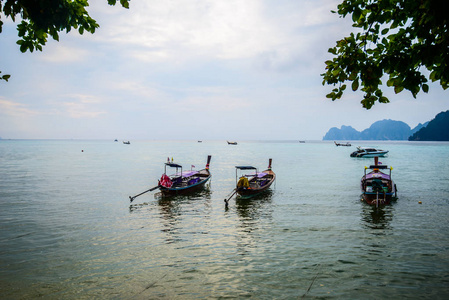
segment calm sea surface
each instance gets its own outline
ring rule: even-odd
[[[315,298],[322,299],[449,299],[449,143],[379,142],[356,142],[353,147],[337,147],[328,142],[241,142],[236,146],[230,146],[223,141],[131,141],[131,145],[110,141],[38,141],[0,140],[0,299],[207,299],[224,298],[285,299]],[[349,158],[349,154],[358,146],[376,146],[390,151],[389,156],[381,159],[382,163],[393,166],[393,178],[397,185],[399,199],[390,206],[376,209],[361,202],[359,184],[365,166],[372,164],[372,159]],[[213,176],[209,188],[190,197],[162,198],[158,193],[150,192],[136,198],[131,206],[128,198],[155,186],[163,171],[167,156],[189,169],[192,164],[202,170],[208,154],[212,155],[211,170]],[[265,170],[269,158],[273,158],[273,168],[278,178],[269,193],[253,200],[231,200],[227,210],[223,201],[235,187],[235,165],[253,165]]]

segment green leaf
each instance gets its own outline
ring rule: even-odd
[[[422,87],[423,92],[428,93],[429,89],[429,86],[427,84],[423,84]]]
[[[359,87],[359,83],[358,79],[357,79],[353,81],[352,86],[351,86],[353,91],[357,91]]]
[[[390,102],[389,99],[383,96],[379,98],[379,102],[382,103],[389,103]]]
[[[22,43],[21,45],[20,43],[20,50],[23,54],[24,53],[27,51],[27,48],[26,44]]]
[[[401,92],[403,92],[401,91],[405,88],[402,86],[395,86],[394,89],[395,93],[397,94]]]
[[[129,1],[127,0],[122,0],[120,1],[123,7],[127,9],[129,9]]]
[[[361,11],[360,8],[356,7],[358,8],[355,8],[352,14],[352,18],[353,22],[356,22],[354,23],[358,22],[358,19],[359,21],[361,15]]]

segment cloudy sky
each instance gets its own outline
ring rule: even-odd
[[[6,18],[0,37],[0,69],[3,74],[12,74],[9,82],[0,81],[0,137],[16,139],[141,139],[320,140],[331,127],[349,125],[360,131],[367,128],[375,121],[389,119],[404,121],[412,127],[432,119],[438,112],[449,110],[449,92],[432,83],[428,94],[420,93],[416,100],[407,92],[396,95],[388,87],[384,93],[390,97],[390,104],[377,104],[370,110],[363,109],[360,103],[362,94],[347,91],[342,99],[334,102],[324,98],[332,87],[323,86],[320,74],[324,72],[324,61],[332,57],[326,51],[352,30],[350,21],[331,13],[342,0],[181,0],[172,1],[132,0],[129,10],[108,6],[106,0],[90,1],[89,14],[101,25],[95,34],[61,33],[59,42],[50,40],[41,52],[22,54],[16,44],[17,36],[16,25]]]

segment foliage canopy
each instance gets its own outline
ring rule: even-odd
[[[59,41],[59,32],[65,30],[67,34],[72,28],[77,30],[81,35],[85,32],[94,33],[99,26],[97,22],[89,16],[86,7],[89,6],[88,0],[5,0],[7,1],[0,0],[0,33],[2,32],[3,22],[1,19],[2,13],[6,18],[10,17],[14,23],[16,19],[20,19],[17,28],[19,40],[16,42],[20,47],[21,52],[38,50],[42,52],[42,47],[46,44],[48,36],[51,36],[54,40]],[[120,4],[125,8],[129,8],[129,0],[120,0]],[[11,75],[0,75],[0,80],[4,80],[8,81]],[[115,5],[118,0],[107,0],[109,5]]]
[[[447,5],[446,0],[344,0],[338,7],[338,15],[343,18],[352,14],[353,27],[360,29],[356,32],[336,42],[336,46],[327,51],[334,55],[333,59],[326,61],[325,73],[321,74],[323,78],[323,85],[338,85],[326,97],[335,100],[341,98],[346,88],[346,82],[350,82],[352,91],[362,90],[365,96],[361,102],[364,108],[370,109],[377,101],[381,103],[388,103],[389,99],[383,95],[381,88],[383,75],[388,75],[387,86],[394,87],[395,93],[399,93],[405,89],[411,92],[414,98],[421,90],[427,94],[429,87],[427,83],[429,78],[432,82],[439,82],[443,89],[447,89],[449,85],[449,42]]]

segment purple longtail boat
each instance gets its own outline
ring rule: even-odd
[[[376,205],[376,206],[388,204],[393,200],[397,199],[397,191],[396,186],[392,179],[391,175],[392,167],[389,167],[378,162],[378,157],[374,157],[375,164],[369,167],[365,167],[365,173],[361,180],[362,201],[363,201],[371,205]],[[385,173],[384,174],[385,170],[389,170],[389,174]],[[367,170],[373,170],[371,171],[367,173]],[[384,172],[380,171],[383,170]]]
[[[193,170],[183,171],[181,165],[170,162],[165,163],[165,169],[164,173],[158,183],[158,187],[163,195],[175,195],[195,191],[203,187],[206,183],[211,177],[211,174],[209,170],[209,166],[211,159],[210,154],[207,158],[206,168],[198,171]],[[167,167],[176,168],[175,174],[171,175],[167,175]]]
[[[262,172],[258,172],[257,167],[247,166],[236,166],[236,188],[235,190],[240,197],[245,198],[249,198],[258,194],[268,189],[275,180],[277,175],[271,169],[272,160],[270,157],[268,168]],[[238,171],[244,171],[247,170],[254,171],[254,173],[247,175],[242,176],[238,180]]]

